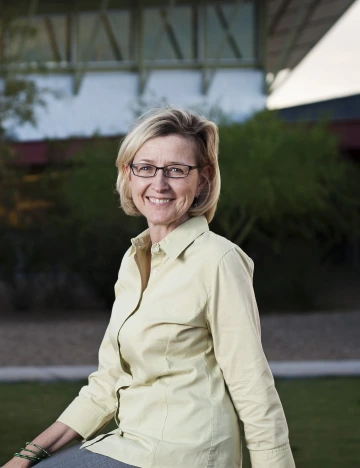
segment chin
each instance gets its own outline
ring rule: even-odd
[[[172,210],[171,211],[162,213],[160,212],[156,213],[152,212],[147,214],[149,215],[145,217],[149,220],[147,221],[153,224],[166,224],[175,223],[183,217],[183,215],[180,215]]]
[[[147,221],[155,225],[166,225],[171,223],[176,222],[177,218],[175,218],[171,216],[166,216],[162,215],[164,216],[149,216],[147,219]]]

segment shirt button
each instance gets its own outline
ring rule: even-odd
[[[158,269],[154,268],[153,270],[152,268],[152,271],[155,275],[158,271]]]
[[[160,246],[157,244],[155,244],[154,247],[154,252],[159,252],[160,250]]]

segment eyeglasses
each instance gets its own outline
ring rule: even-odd
[[[165,177],[172,178],[183,178],[188,176],[191,170],[196,168],[200,168],[200,166],[191,166],[187,165],[179,164],[168,165],[163,167],[157,167],[157,166],[145,163],[139,163],[133,164],[133,162],[130,166],[132,171],[135,176],[147,178],[155,177],[159,169],[162,169]]]

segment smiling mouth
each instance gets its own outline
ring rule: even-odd
[[[153,204],[159,205],[163,205],[168,203],[172,201],[172,199],[168,198],[160,199],[151,197],[147,197],[149,201]]]

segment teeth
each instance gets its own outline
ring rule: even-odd
[[[170,199],[161,199],[153,198],[149,197],[149,200],[153,203],[158,204],[162,204],[167,203],[171,201]]]

